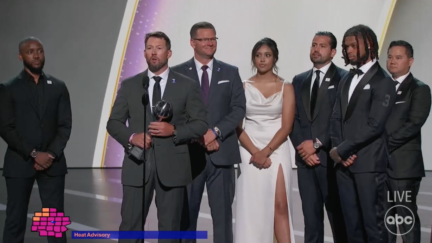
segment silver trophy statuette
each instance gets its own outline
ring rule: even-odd
[[[160,122],[171,118],[173,114],[173,106],[169,102],[162,100],[158,102],[153,106],[153,115],[155,119],[156,120]]]

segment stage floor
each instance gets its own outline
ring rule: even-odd
[[[69,173],[66,178],[65,203],[65,215],[70,217],[72,224],[68,226],[68,242],[76,241],[82,243],[112,242],[116,240],[76,240],[70,239],[71,235],[71,231],[95,231],[99,230],[106,231],[117,231],[120,223],[120,210],[122,194],[122,187],[120,183],[120,169],[69,169]],[[422,243],[429,243],[431,236],[432,212],[432,172],[428,172],[426,178],[423,178],[418,198],[419,213],[421,221]],[[303,218],[300,198],[297,185],[297,173],[294,169],[293,174],[294,195],[293,204],[294,233],[297,242],[304,242],[303,235]],[[31,224],[31,219],[35,211],[41,211],[41,204],[36,183],[31,197],[28,214],[27,229],[25,238],[25,242],[34,243],[47,243],[46,239],[38,236],[37,232],[31,232],[30,228]],[[209,240],[197,240],[200,242],[211,243],[213,235],[211,216],[206,194],[204,194],[201,207],[198,224],[198,230],[208,231]],[[6,202],[6,190],[4,178],[0,178],[0,236],[2,236],[4,227]],[[153,202],[149,215],[146,230],[157,230],[156,208]],[[329,224],[326,218],[325,227],[325,242],[333,242]],[[157,242],[157,240],[145,240],[150,243]],[[399,238],[397,242],[402,242]]]

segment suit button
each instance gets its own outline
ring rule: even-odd
[[[41,125],[41,128],[45,127],[43,126],[45,125]]]

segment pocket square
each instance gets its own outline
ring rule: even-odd
[[[364,88],[364,90],[370,89],[370,85],[368,83]]]
[[[222,80],[217,82],[219,83],[217,84],[227,83],[231,81],[228,80]]]
[[[327,88],[329,89],[334,89],[334,85],[332,85]]]
[[[406,103],[404,102],[406,101],[399,101],[394,104],[397,104]]]

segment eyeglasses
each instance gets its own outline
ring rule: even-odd
[[[195,38],[193,39],[201,42],[214,42],[219,39],[216,37],[212,37],[214,38]]]

